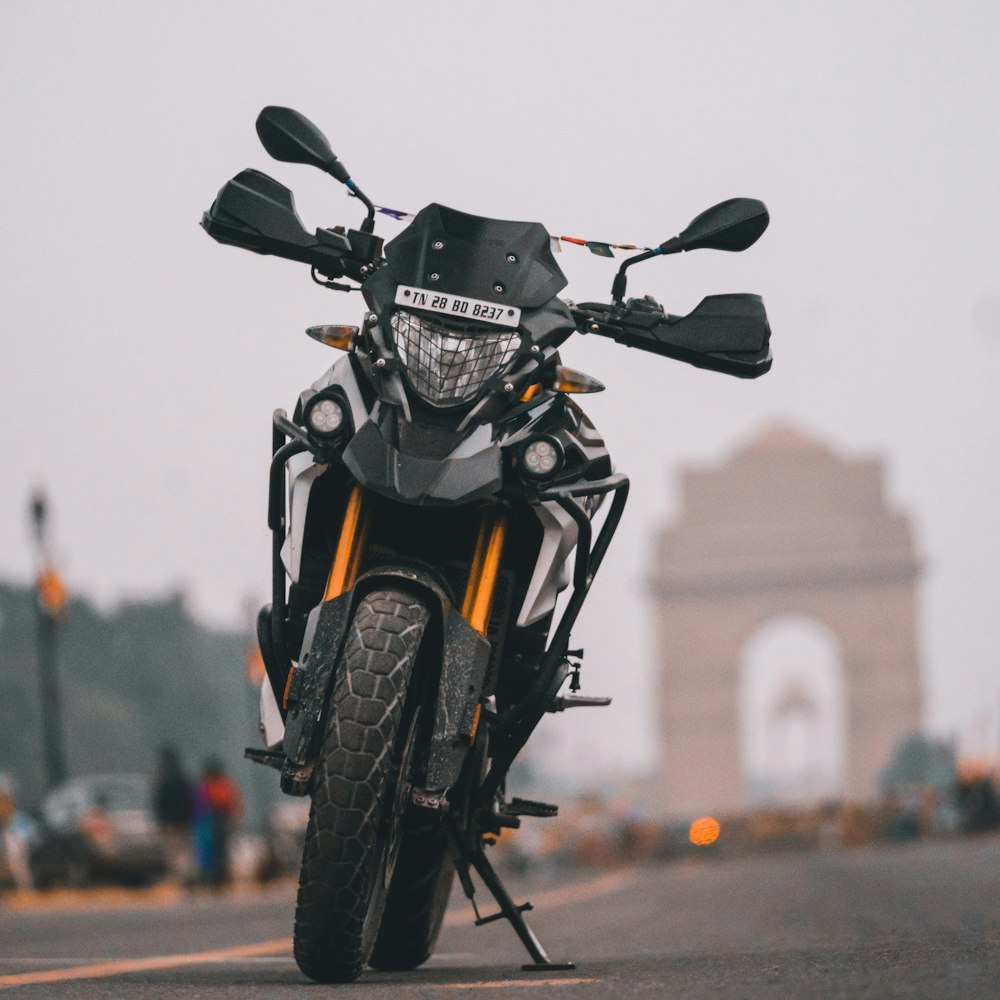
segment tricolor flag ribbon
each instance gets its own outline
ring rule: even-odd
[[[376,206],[378,212],[393,218],[399,221],[405,221],[415,218],[413,214],[381,206]]]
[[[646,250],[650,248],[629,244],[608,243],[597,241],[593,241],[564,235],[559,237],[554,236],[550,238],[551,249],[553,253],[561,253],[561,243],[565,242],[585,247],[593,254],[603,257],[614,257],[613,249],[629,251]],[[398,221],[409,221],[415,218],[414,214],[382,206],[376,206],[377,212],[390,217]]]
[[[560,236],[559,240],[588,248],[593,254],[604,257],[614,257],[613,249],[626,250],[638,250],[649,249],[630,244],[616,244],[587,240],[579,238],[567,236]]]

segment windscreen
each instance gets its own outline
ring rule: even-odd
[[[524,309],[541,307],[559,293],[568,283],[553,257],[549,234],[540,223],[495,220],[467,214],[432,203],[419,212],[412,223],[385,247],[388,270],[396,283],[478,299]]]

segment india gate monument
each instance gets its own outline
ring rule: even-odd
[[[721,464],[681,472],[677,517],[658,533],[651,572],[659,678],[658,709],[663,808],[678,817],[772,805],[807,805],[829,799],[869,802],[877,796],[879,776],[902,737],[921,731],[922,711],[915,589],[920,570],[908,517],[886,505],[882,462],[876,458],[847,458],[789,425],[769,427]]]

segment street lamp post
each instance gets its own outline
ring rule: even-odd
[[[53,567],[47,543],[47,523],[48,505],[45,495],[39,491],[31,497],[30,509],[39,569],[37,581],[38,601],[37,649],[40,691],[41,725],[47,789],[50,789],[66,780],[67,770],[63,733],[61,701],[57,653],[57,633],[66,601],[66,590],[60,578]]]

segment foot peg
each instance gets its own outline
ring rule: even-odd
[[[503,811],[509,815],[548,818],[558,816],[558,805],[524,799],[515,797],[510,802],[505,804]]]
[[[281,751],[273,751],[264,749],[248,747],[244,752],[244,757],[256,763],[281,771],[285,762],[285,754]]]
[[[576,707],[606,707],[612,703],[612,697],[590,697],[570,693],[554,698],[549,711],[557,712]]]

